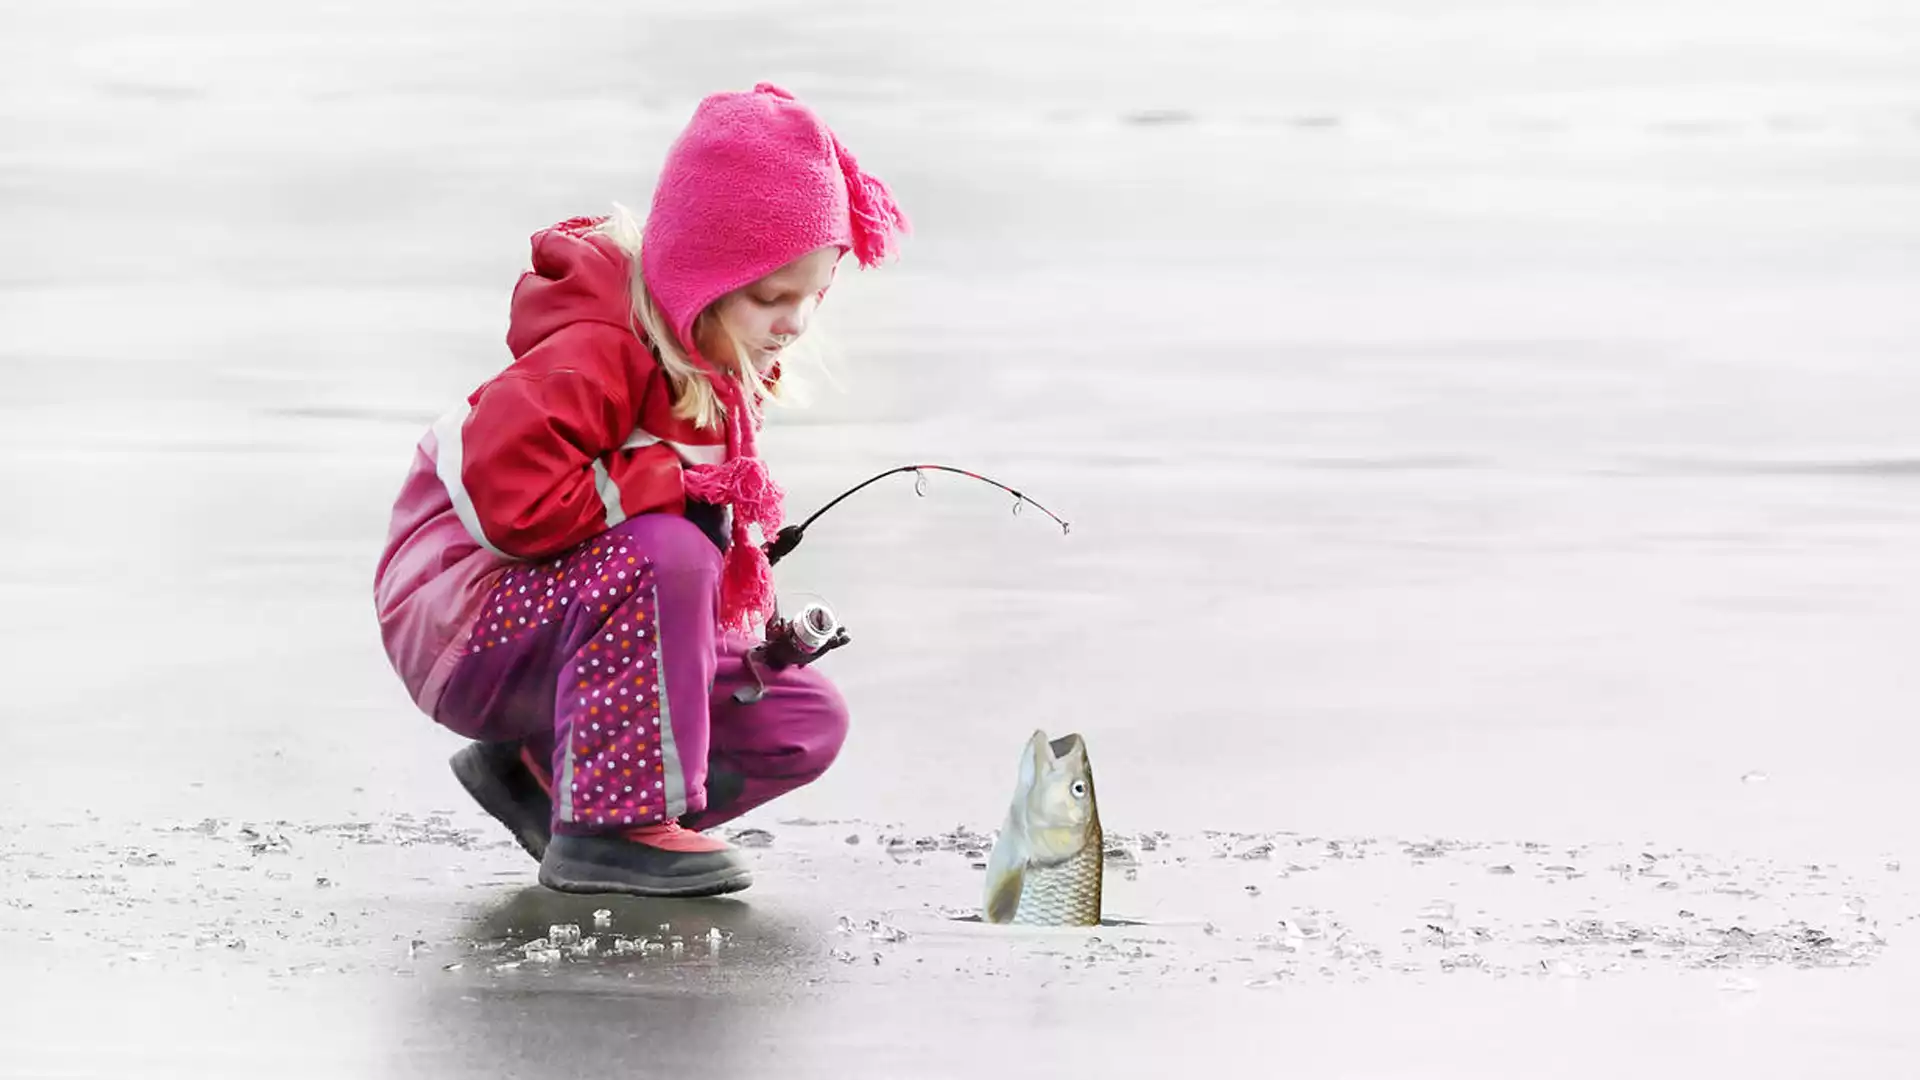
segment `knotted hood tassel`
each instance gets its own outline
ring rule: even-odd
[[[862,268],[871,268],[898,253],[898,234],[911,231],[911,225],[884,182],[862,171],[854,158],[835,135],[830,134],[835,154],[839,162],[848,191],[854,255]]]

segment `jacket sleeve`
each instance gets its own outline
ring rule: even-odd
[[[656,445],[625,452],[619,449],[634,429],[642,402],[635,399],[646,382],[627,349],[588,326],[556,333],[474,394],[461,431],[460,479],[485,542],[512,558],[541,559],[563,552],[631,516],[659,510],[681,511],[685,497],[680,462],[670,446]],[[619,485],[608,474],[608,460],[618,453],[621,460]]]

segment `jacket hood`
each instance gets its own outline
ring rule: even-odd
[[[516,359],[560,329],[577,322],[598,322],[634,332],[631,304],[631,259],[607,236],[590,233],[604,218],[577,216],[534,233],[531,239],[531,269],[520,276],[511,298],[507,345]]]

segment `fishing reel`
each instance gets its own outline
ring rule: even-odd
[[[814,600],[807,603],[791,618],[783,617],[777,604],[767,623],[764,642],[747,652],[745,663],[754,684],[735,691],[734,700],[742,704],[753,704],[765,696],[766,688],[761,666],[777,671],[789,667],[804,667],[816,661],[829,652],[850,642],[850,635],[823,601]]]

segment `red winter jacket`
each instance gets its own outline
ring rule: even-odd
[[[598,219],[575,218],[534,234],[531,266],[514,288],[506,340],[513,362],[436,423],[421,441],[393,511],[389,535],[376,572],[375,595],[387,654],[417,703],[431,715],[488,592],[511,560],[536,560],[557,555],[628,518],[650,512],[685,513],[683,465],[721,463],[726,454],[724,430],[705,430],[673,416],[669,381],[630,317],[630,260],[609,238],[588,233]]]

